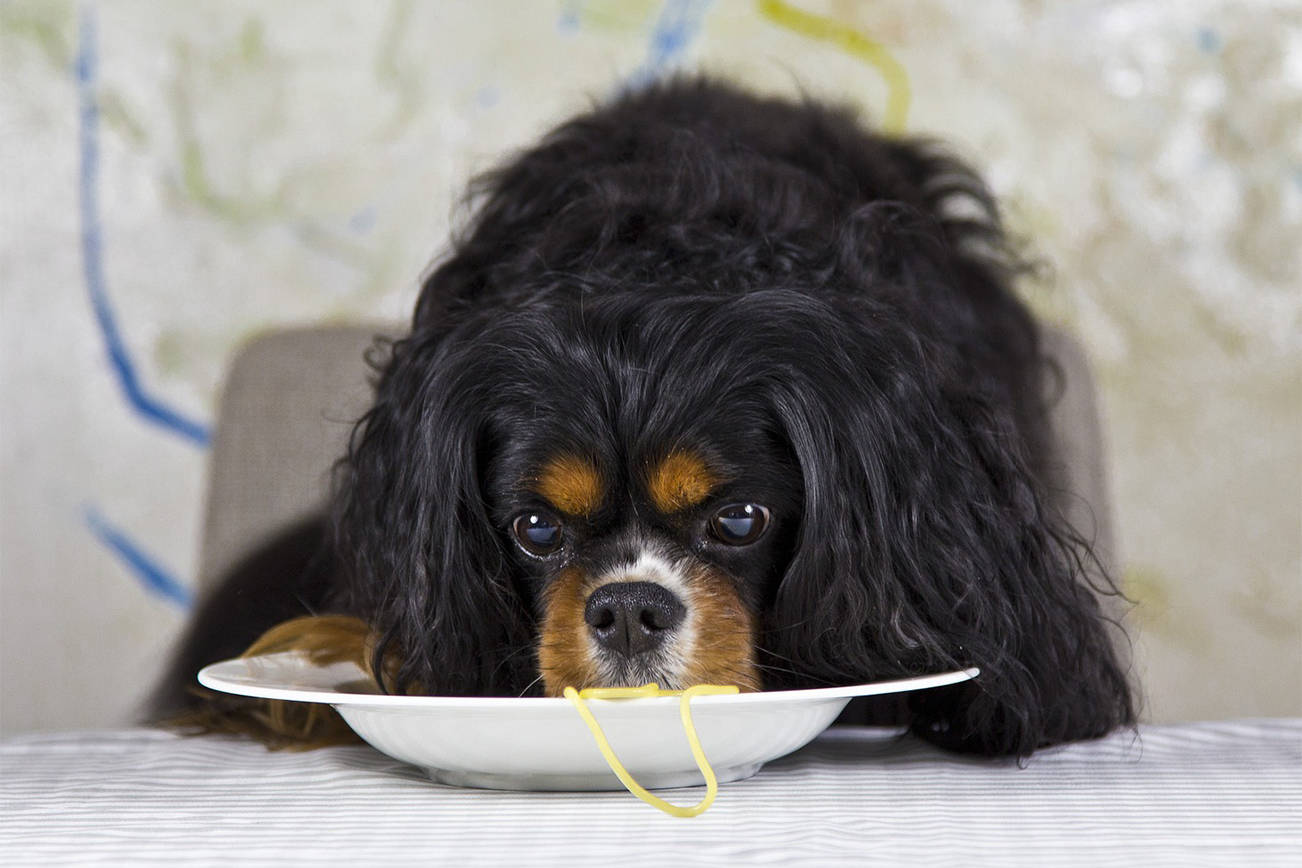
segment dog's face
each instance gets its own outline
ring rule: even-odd
[[[559,696],[565,686],[638,686],[652,681],[672,690],[700,683],[734,684],[751,691],[763,686],[756,650],[762,620],[790,561],[803,510],[803,479],[782,427],[755,378],[768,363],[753,346],[723,343],[681,311],[665,319],[669,329],[646,322],[662,313],[657,306],[636,300],[521,315],[500,341],[471,341],[467,351],[486,388],[474,449],[485,513],[504,556],[511,592],[529,614],[537,676],[545,693]]]
[[[613,430],[567,431],[562,418],[542,418],[516,434],[493,467],[488,492],[495,524],[500,527],[538,623],[537,658],[546,694],[559,695],[565,686],[631,686],[654,682],[673,690],[700,683],[734,684],[751,691],[762,685],[755,652],[759,617],[789,559],[792,534],[800,519],[800,480],[778,443],[760,433],[729,426],[726,410],[711,418],[694,420],[695,437],[670,443],[626,443]]]

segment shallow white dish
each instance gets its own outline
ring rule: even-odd
[[[422,767],[437,782],[458,786],[520,790],[622,790],[572,703],[562,698],[532,698],[400,696],[376,694],[361,670],[350,662],[317,667],[295,653],[223,661],[202,669],[197,679],[210,689],[260,698],[332,704],[362,738],[391,757]],[[900,680],[841,687],[694,697],[691,701],[692,716],[702,745],[720,783],[750,777],[765,763],[800,748],[829,726],[852,697],[912,691],[958,683],[975,677],[980,670],[972,669]],[[693,760],[681,723],[678,696],[625,700],[588,700],[588,705],[628,771],[647,789],[703,785],[703,779]]]

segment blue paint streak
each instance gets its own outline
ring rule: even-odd
[[[560,15],[557,20],[556,26],[559,33],[566,35],[571,35],[579,31],[581,24],[580,14],[573,3],[568,3],[562,10]]]
[[[1209,27],[1201,27],[1197,33],[1197,41],[1199,49],[1203,52],[1211,54],[1219,52],[1222,42],[1221,37],[1216,31]]]
[[[133,541],[125,532],[109,523],[93,506],[87,505],[83,510],[86,525],[94,536],[117,555],[122,562],[133,572],[147,591],[168,601],[183,609],[189,609],[193,604],[193,594]]]
[[[348,228],[353,232],[359,234],[363,234],[372,230],[376,224],[377,220],[377,213],[375,205],[369,205],[351,216],[348,221]]]
[[[630,77],[627,86],[635,88],[645,85],[658,78],[688,47],[699,31],[711,0],[666,0],[652,33],[647,57],[640,68]]]
[[[110,362],[129,405],[145,420],[205,448],[210,442],[210,431],[206,425],[188,418],[147,393],[142,385],[119,329],[108,295],[103,266],[102,232],[99,217],[98,188],[99,151],[98,134],[99,112],[95,93],[96,73],[96,26],[93,11],[84,10],[80,20],[78,53],[74,64],[79,96],[80,195],[81,239],[84,277],[97,321],[107,346]]]

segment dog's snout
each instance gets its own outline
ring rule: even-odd
[[[594,638],[604,647],[626,656],[631,656],[658,648],[665,640],[670,632],[684,620],[686,609],[676,596],[664,586],[651,582],[621,582],[604,585],[591,594],[586,604],[584,617]]]

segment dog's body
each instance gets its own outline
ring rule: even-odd
[[[566,685],[731,683],[750,689],[848,684],[978,665],[978,682],[914,696],[906,716],[915,733],[954,749],[1022,755],[1051,742],[1098,736],[1134,720],[1132,697],[1083,567],[1091,555],[1054,508],[1044,366],[1035,325],[1009,289],[1014,271],[989,194],[972,173],[928,143],[885,139],[863,131],[845,110],[755,98],[711,81],[679,81],[623,97],[569,123],[479,183],[477,215],[446,261],[424,283],[409,336],[393,345],[381,368],[375,405],[359,425],[340,471],[335,513],[251,557],[201,609],[158,707],[176,712],[199,664],[241,652],[260,632],[294,615],[334,612],[358,616],[374,631],[368,654],[385,690],[445,694],[556,695]]]

